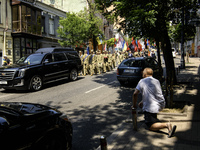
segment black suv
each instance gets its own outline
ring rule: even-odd
[[[18,62],[12,65],[3,67],[0,68],[0,88],[9,89],[22,89],[20,90],[28,89],[33,91],[37,91],[41,89],[43,85],[43,84],[68,78],[73,81],[78,79],[78,73],[82,70],[82,66],[80,58],[77,52],[75,51],[71,48],[40,48],[42,49],[38,49],[35,53],[30,55],[26,57],[22,57]]]
[[[1,143],[0,150],[18,150],[16,149],[24,150],[47,150],[51,149],[62,150],[69,150],[72,146],[72,138],[73,130],[71,122],[69,122],[67,116],[59,111],[55,109],[43,105],[30,103],[8,102],[0,102],[0,139]]]

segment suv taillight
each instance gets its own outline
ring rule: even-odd
[[[119,69],[117,69],[117,75],[119,75]]]

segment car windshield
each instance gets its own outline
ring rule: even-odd
[[[44,55],[38,54],[31,54],[33,55],[29,55],[28,57],[23,57],[16,63],[19,64],[26,64],[31,65],[36,64],[40,64],[42,60]]]
[[[123,62],[122,63],[120,66],[123,67],[142,67],[142,63],[143,65],[142,60],[135,60],[131,59]]]

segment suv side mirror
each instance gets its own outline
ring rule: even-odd
[[[45,59],[44,63],[49,63],[49,60],[47,59]]]

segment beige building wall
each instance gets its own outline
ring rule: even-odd
[[[13,49],[12,45],[13,42],[11,34],[12,24],[11,11],[10,0],[0,0],[0,54],[1,52],[3,56],[5,55],[9,56],[8,57],[11,61],[12,64],[13,62],[12,63],[13,58],[13,52],[12,54]],[[2,63],[1,60],[0,62]]]
[[[62,10],[68,12],[79,12],[79,11],[84,9],[84,7],[87,7],[87,0],[36,0],[44,3],[45,3],[54,7]]]

